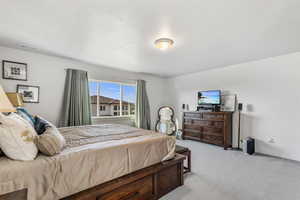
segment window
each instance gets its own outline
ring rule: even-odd
[[[121,83],[102,81],[91,81],[89,82],[89,86],[91,102],[92,115],[93,117],[116,116],[131,116],[135,114],[135,109],[136,89],[136,85],[132,84]]]
[[[106,110],[106,106],[102,105],[100,105],[100,111],[105,111]]]
[[[117,105],[115,105],[114,108],[115,111],[119,110]]]

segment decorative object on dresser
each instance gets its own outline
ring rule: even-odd
[[[221,146],[225,149],[232,147],[232,112],[183,112],[183,126],[182,124],[183,131],[183,139],[190,139]]]
[[[235,112],[236,108],[237,95],[233,94],[225,94],[221,96],[221,111],[224,112]]]
[[[39,99],[40,87],[38,86],[22,85],[17,85],[17,93],[18,93],[22,94],[24,104],[25,103],[39,103]]]
[[[14,62],[12,61],[3,60],[2,63],[3,70],[2,75],[4,80],[5,79],[16,80],[27,81],[27,64],[25,63]]]
[[[182,111],[189,111],[189,105],[187,104],[182,104]]]
[[[176,145],[176,147],[175,152],[179,154],[184,155],[187,159],[186,158],[187,162],[187,166],[184,166],[184,173],[192,172],[191,171],[191,153],[190,149],[186,148],[188,147],[179,146],[181,145]]]
[[[172,135],[176,133],[177,128],[176,124],[174,120],[174,111],[172,107],[166,106],[162,106],[164,107],[159,108],[158,113],[158,119],[156,123],[155,130],[158,132],[163,133],[168,135]]]

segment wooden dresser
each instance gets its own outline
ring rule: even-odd
[[[183,139],[191,139],[224,147],[226,149],[232,146],[232,112],[183,112],[183,123],[182,127],[183,131]]]

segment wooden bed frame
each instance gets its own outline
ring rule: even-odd
[[[183,161],[185,157],[177,153],[174,159],[145,168],[113,180],[83,191],[68,197],[61,199],[64,200],[156,200],[178,187],[183,185],[184,182],[183,177]],[[27,200],[27,189],[0,196],[0,200]]]

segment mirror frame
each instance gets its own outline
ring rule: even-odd
[[[175,120],[174,122],[174,117],[175,113],[173,108],[169,106],[163,106],[159,108],[157,112],[158,116],[158,119],[155,125],[155,131],[158,132],[157,126],[161,119],[160,113],[159,115],[161,109],[168,108],[172,111],[171,120],[171,122],[173,122],[175,126],[175,130],[171,133],[173,134],[166,134],[169,135],[173,135],[175,134],[177,130],[177,126]]]

